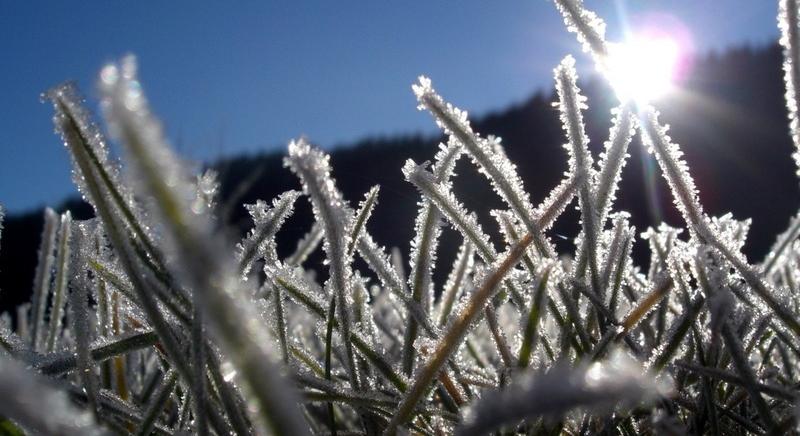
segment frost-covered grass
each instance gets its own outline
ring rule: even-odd
[[[553,71],[570,168],[545,199],[531,199],[498,138],[482,137],[472,130],[466,113],[446,102],[424,76],[412,87],[421,109],[429,112],[448,138],[429,163],[407,162],[401,172],[421,193],[414,240],[410,241],[409,274],[369,234],[369,219],[380,197],[376,186],[355,206],[338,191],[328,156],[301,139],[289,144],[285,165],[298,177],[300,190],[246,206],[255,224],[249,234],[236,246],[219,229],[214,173],[192,174],[169,147],[141,89],[132,56],[100,72],[101,108],[112,136],[125,150],[124,163],[111,158],[105,139],[71,84],[58,86],[45,95],[55,108],[54,123],[72,159],[75,183],[98,217],[81,223],[47,209],[31,303],[20,308],[17,324],[0,326],[0,415],[32,433],[53,434],[413,434],[679,434],[786,433],[796,430],[800,375],[800,296],[800,217],[794,219],[762,263],[752,264],[740,253],[751,222],[706,215],[679,145],[672,142],[653,107],[624,101],[616,108],[603,154],[591,156],[582,116],[587,101],[580,93],[573,59],[568,55]],[[683,230],[664,225],[637,234],[625,212],[614,210],[615,194],[632,136],[639,134],[656,159],[687,225]],[[464,156],[477,166],[508,208],[491,212],[497,223],[483,223],[453,194],[454,166]],[[791,136],[800,145],[797,111],[800,49],[797,0],[782,0],[780,16]],[[602,21],[576,0],[555,0],[567,25],[603,71],[607,53]],[[274,238],[298,201],[310,200],[316,220],[290,257],[279,257]],[[582,215],[576,252],[557,253],[547,231],[574,199]],[[437,263],[438,236],[447,227],[464,238],[453,266]],[[330,277],[320,284],[302,264],[322,244]],[[630,249],[638,235],[649,243],[652,255],[647,271],[633,264]],[[433,268],[451,268],[446,283],[433,283]],[[498,224],[505,240],[492,240],[485,228]]]

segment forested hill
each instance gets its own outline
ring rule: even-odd
[[[791,215],[798,210],[800,189],[794,166],[784,104],[780,49],[776,46],[759,49],[742,48],[696,61],[691,81],[673,96],[658,104],[663,120],[671,124],[671,138],[682,146],[707,212],[714,216],[730,211],[737,219],[753,218],[753,224],[745,251],[752,261],[759,261],[778,233],[784,230]],[[331,159],[336,181],[348,200],[355,206],[372,185],[381,185],[378,205],[367,227],[380,244],[398,248],[407,256],[419,197],[412,186],[404,180],[400,169],[408,157],[420,163],[432,159],[442,138],[411,136],[367,140],[332,150]],[[473,120],[473,126],[482,134],[500,136],[511,160],[515,162],[535,204],[560,180],[566,168],[565,138],[553,103],[554,95],[549,91],[535,94],[521,104]],[[240,206],[231,207],[223,220],[233,233],[246,231],[250,223],[241,204],[270,199],[286,189],[299,189],[298,181],[283,166],[281,152],[234,158],[215,164],[223,183],[221,204],[233,201]],[[638,231],[663,221],[677,225],[681,223],[657,167],[636,138],[632,146],[615,209],[629,211]],[[11,308],[29,298],[42,222],[41,210],[6,218],[0,249],[0,310]],[[485,228],[495,234],[497,227],[488,212],[503,205],[466,157],[458,163],[455,192],[476,213]],[[591,144],[596,160],[608,135],[613,95],[599,82],[589,80],[581,85],[590,105],[586,116]],[[309,228],[310,208],[305,200],[300,200],[295,216],[289,221],[279,237],[280,250],[286,253]],[[570,209],[550,233],[558,243],[565,243],[559,235],[574,235],[578,232],[577,214]],[[449,262],[458,240],[455,232],[445,231],[440,261]],[[90,207],[72,198],[59,207],[71,209],[79,220],[91,216]],[[635,254],[646,260],[647,244],[637,240]],[[313,257],[309,263],[324,275],[320,257]],[[448,268],[439,267],[434,278],[441,278]]]

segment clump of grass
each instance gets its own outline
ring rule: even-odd
[[[125,149],[124,163],[111,159],[104,135],[91,119],[73,85],[60,85],[45,95],[55,108],[54,124],[72,158],[75,183],[98,217],[81,223],[46,209],[32,304],[21,307],[18,325],[0,324],[0,413],[23,429],[42,434],[398,434],[500,434],[783,433],[796,429],[800,323],[797,318],[800,247],[800,219],[794,219],[762,264],[752,264],[740,253],[751,222],[705,215],[687,164],[652,107],[623,101],[615,111],[604,154],[592,157],[582,119],[587,100],[580,94],[574,60],[568,55],[554,70],[570,165],[565,177],[544,199],[531,199],[499,139],[474,133],[465,112],[446,102],[424,76],[412,87],[422,109],[429,112],[448,138],[430,165],[408,161],[401,172],[420,192],[408,277],[369,233],[369,217],[379,203],[379,188],[373,187],[355,209],[338,189],[328,155],[301,140],[290,143],[285,163],[298,177],[300,189],[248,206],[254,229],[237,245],[218,229],[231,205],[217,206],[215,173],[194,174],[173,154],[141,90],[132,56],[104,68],[99,76],[103,111],[112,137]],[[625,212],[614,210],[615,194],[633,135],[640,134],[658,162],[686,224],[685,230],[663,226],[643,232],[653,253],[646,273],[632,263],[631,246],[637,234]],[[466,155],[505,202],[508,209],[492,211],[505,237],[501,247],[453,192],[454,164]],[[607,55],[603,21],[576,0],[555,0],[564,20],[603,71]],[[780,13],[791,136],[797,142],[797,85],[798,16],[796,0],[783,0]],[[312,203],[316,221],[291,255],[281,259],[275,248],[275,236],[302,196]],[[574,198],[582,215],[576,253],[558,253],[547,232]],[[459,234],[463,241],[446,283],[434,283],[439,237],[445,226]],[[304,268],[304,260],[321,245],[327,257],[329,280],[318,284]]]

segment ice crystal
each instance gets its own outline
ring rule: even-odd
[[[191,206],[193,212],[197,214],[207,213],[215,207],[220,184],[217,180],[218,176],[215,170],[209,169],[196,177],[196,187],[195,198]]]

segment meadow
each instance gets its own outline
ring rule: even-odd
[[[783,434],[797,432],[800,347],[800,216],[794,217],[764,259],[754,261],[741,254],[752,222],[705,213],[689,165],[654,107],[659,75],[640,67],[658,67],[664,51],[648,52],[648,58],[618,56],[623,46],[606,41],[604,21],[577,0],[554,0],[566,26],[618,95],[602,154],[592,155],[583,116],[589,102],[580,92],[574,57],[567,55],[553,70],[568,169],[546,197],[532,199],[499,138],[474,132],[467,113],[445,100],[424,75],[411,87],[421,111],[428,112],[447,138],[425,163],[409,160],[399,170],[420,195],[408,260],[383,246],[370,235],[370,216],[380,205],[380,185],[356,199],[343,198],[328,154],[301,138],[289,143],[283,164],[297,177],[297,189],[246,206],[253,228],[238,242],[219,224],[219,183],[214,171],[193,172],[170,146],[138,79],[135,56],[102,67],[98,80],[106,132],[94,121],[75,85],[65,82],[44,94],[54,109],[53,124],[71,158],[74,183],[97,217],[79,221],[47,209],[31,300],[0,326],[0,429],[8,434],[333,434],[462,434]],[[636,134],[655,159],[685,226],[634,229],[629,213],[615,208],[618,186]],[[797,1],[782,0],[778,19],[784,56],[788,133],[800,151],[798,106],[800,39]],[[485,222],[454,193],[456,163],[463,159],[478,169],[505,206],[490,213],[495,222]],[[316,220],[289,256],[279,256],[275,238],[299,201],[309,201]],[[569,206],[580,210],[580,231],[571,250],[556,250],[551,229]],[[441,232],[456,231],[462,241],[453,265],[437,262]],[[646,241],[651,253],[647,268],[635,264],[630,248],[637,239]],[[304,263],[319,248],[326,256],[324,281]],[[124,159],[112,157],[107,137],[123,147]],[[446,282],[434,282],[434,270],[449,270]],[[489,227],[499,227],[504,240],[490,237]],[[800,165],[800,152],[788,158]]]

